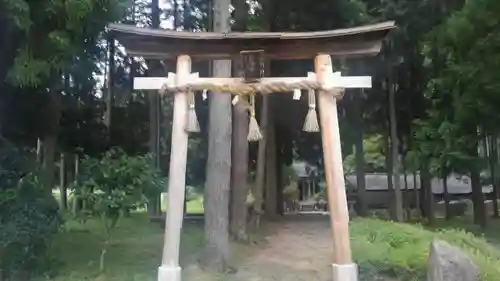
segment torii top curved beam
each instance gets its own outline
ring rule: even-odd
[[[205,32],[185,32],[146,28],[141,28],[129,25],[119,24],[111,24],[109,28],[114,37],[124,46],[128,54],[132,56],[138,56],[148,59],[166,59],[175,58],[180,55],[189,55],[194,58],[215,59],[230,59],[239,55],[242,50],[263,50],[266,57],[273,59],[312,59],[316,54],[323,53],[342,58],[365,56],[372,56],[379,53],[382,45],[382,41],[386,38],[389,32],[396,27],[394,20],[380,23],[351,28],[326,31],[306,32],[231,32],[227,33]]]

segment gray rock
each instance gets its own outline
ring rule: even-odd
[[[436,240],[431,243],[427,271],[427,281],[479,281],[479,271],[477,267],[467,255],[457,248],[444,241]]]

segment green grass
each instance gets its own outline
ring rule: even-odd
[[[186,212],[189,214],[204,214],[203,197],[201,194],[199,197],[194,200],[188,201],[186,207]],[[166,211],[168,206],[167,202],[168,202],[167,194],[162,194],[161,197],[161,203],[162,201],[161,207],[162,211]]]
[[[496,281],[500,275],[500,251],[492,245],[500,245],[500,220],[489,220],[490,225],[484,234],[468,220],[460,218],[450,221],[438,220],[439,228],[428,228],[415,224],[400,224],[372,218],[368,219],[357,218],[353,220],[350,227],[352,240],[352,249],[355,260],[360,265],[361,277],[379,275],[394,276],[401,281],[423,280],[428,256],[429,244],[435,238],[444,240],[463,249],[481,269],[481,281]],[[111,246],[106,259],[105,281],[155,281],[159,263],[160,265],[164,231],[158,223],[149,223],[145,212],[132,214],[131,218],[122,218],[113,233]],[[104,237],[104,233],[99,220],[89,220],[85,225],[69,219],[55,241],[53,253],[55,257],[63,263],[56,277],[48,280],[53,281],[79,281],[96,280],[99,267],[99,257]],[[181,264],[186,265],[195,262],[203,241],[203,226],[186,222],[183,231],[181,247]],[[234,258],[237,262],[246,258],[255,248],[252,244],[246,245],[238,244],[233,246]],[[189,213],[203,213],[202,197],[189,202],[187,207]],[[251,237],[259,240],[263,237]]]
[[[156,281],[157,268],[160,263],[163,241],[163,231],[159,224],[148,222],[146,214],[133,214],[131,218],[125,218],[120,220],[117,227],[113,232],[111,245],[106,257],[105,281]],[[67,222],[62,233],[57,237],[54,247],[54,255],[63,262],[57,277],[47,280],[56,281],[75,281],[94,280],[98,274],[99,268],[99,258],[102,245],[105,236],[99,220],[90,220],[84,224],[73,221]],[[181,249],[181,263],[189,263],[202,244],[203,238],[202,227],[187,224],[183,229]]]
[[[105,235],[99,220],[95,219],[89,220],[84,224],[69,219],[55,241],[52,253],[57,260],[62,262],[55,277],[43,281],[87,281],[91,280],[108,281],[156,281],[158,267],[161,261],[164,232],[159,223],[149,223],[146,213],[132,213],[131,218],[122,218],[112,233],[112,242],[107,254],[104,274],[99,274],[99,259]],[[202,248],[204,239],[203,224],[195,221],[184,221],[182,232],[180,255],[180,262],[183,267],[187,265],[196,263]],[[232,260],[238,262],[248,257],[253,250],[251,244],[238,244],[233,245],[233,251]],[[262,233],[249,233],[250,241],[258,241],[262,239],[266,229],[264,225]],[[207,274],[205,281],[210,281],[213,276]],[[215,280],[222,280],[223,276],[219,276]]]
[[[192,200],[187,202],[186,209],[187,214],[203,214],[204,212],[203,200],[203,196],[201,196],[194,200]],[[164,208],[162,205],[162,209],[166,208],[166,205]]]
[[[187,213],[190,214],[202,214],[204,213],[203,198],[203,197],[198,198],[198,199],[187,202],[187,207],[186,205]]]
[[[155,281],[157,277],[157,268],[161,261],[161,255],[164,235],[164,231],[159,223],[149,223],[145,210],[138,210],[129,218],[122,218],[112,233],[112,241],[106,256],[106,268],[104,274],[106,281]],[[99,260],[103,242],[105,237],[101,222],[96,219],[90,219],[83,224],[69,218],[54,243],[53,253],[55,258],[63,264],[58,269],[57,276],[51,279],[45,279],[52,281],[80,281],[95,280],[99,273]],[[181,263],[185,264],[192,262],[202,245],[203,237],[203,227],[189,222],[184,224],[181,245]],[[187,214],[204,214],[203,197],[202,196],[188,202],[186,208]],[[162,211],[167,209],[167,197],[162,195]],[[61,200],[59,190],[54,190],[53,194],[57,201]]]

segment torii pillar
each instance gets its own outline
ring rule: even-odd
[[[320,89],[318,97],[319,112],[323,151],[324,168],[327,186],[327,192],[332,233],[333,237],[333,281],[358,281],[358,272],[356,264],[352,262],[349,231],[349,215],[346,194],[342,161],[342,154],[338,118],[336,98],[326,91]],[[328,86],[334,83],[340,76],[336,77],[333,72],[332,64],[330,55],[324,54],[320,54],[315,57],[314,64],[317,80],[321,83]],[[339,91],[344,90],[339,87]]]
[[[168,184],[168,209],[166,213],[166,220],[162,261],[158,271],[158,280],[163,281],[181,281],[181,268],[179,264],[179,256],[182,224],[184,208],[185,186],[188,144],[188,133],[185,129],[188,109],[188,102],[187,93],[180,92],[175,94],[174,98],[171,147],[176,149],[171,149]],[[177,59],[177,66],[176,83],[181,84],[188,80],[191,73],[191,58],[187,55],[180,55]]]

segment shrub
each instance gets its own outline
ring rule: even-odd
[[[49,271],[52,260],[48,254],[54,237],[57,233],[62,221],[58,213],[58,205],[50,190],[42,185],[37,171],[32,171],[30,164],[18,150],[12,147],[8,147],[0,152],[0,271],[5,279],[14,278],[27,278],[33,274]]]
[[[360,218],[352,221],[351,225],[352,247],[354,257],[360,267],[360,276],[371,276],[380,274],[393,276],[403,281],[410,280],[424,280],[427,263],[429,247],[432,240],[437,238],[448,242],[462,249],[476,264],[481,269],[481,281],[490,281],[497,280],[500,273],[500,268],[499,264],[500,252],[494,248],[483,239],[461,230],[446,230],[430,231],[419,225],[404,224],[372,219],[364,219]]]
[[[116,149],[112,149],[104,154],[102,158],[87,158],[82,161],[80,173],[76,181],[73,185],[74,193],[73,197],[82,199],[92,215],[100,216],[104,214],[109,218],[117,219],[120,212],[135,209],[142,206],[147,202],[147,197],[158,196],[164,185],[164,180],[160,177],[160,173],[151,164],[150,156],[128,156],[123,151]]]
[[[91,215],[100,218],[106,237],[100,259],[100,269],[104,271],[104,258],[110,243],[112,231],[116,225],[121,215],[144,205],[147,201],[147,197],[158,196],[164,184],[159,172],[151,166],[151,156],[128,156],[122,150],[112,149],[104,154],[101,159],[87,158],[82,162],[82,169],[73,188],[75,197],[81,199],[84,203],[84,215]]]

